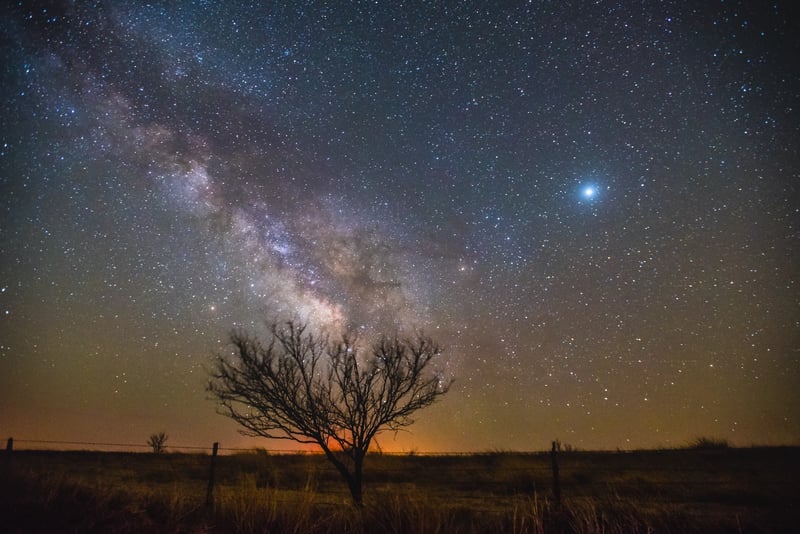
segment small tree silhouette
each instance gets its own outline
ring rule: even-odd
[[[411,414],[431,404],[449,389],[451,382],[432,369],[441,352],[432,340],[420,334],[409,340],[383,337],[362,355],[354,338],[346,335],[334,343],[327,336],[319,337],[307,331],[307,325],[289,322],[282,327],[272,324],[270,341],[265,345],[257,338],[236,330],[229,336],[235,350],[233,359],[219,354],[208,389],[221,404],[221,412],[243,426],[242,434],[317,444],[347,483],[353,500],[359,506],[362,501],[362,473],[365,456],[376,434],[384,430],[398,430],[413,423]]]
[[[151,434],[148,440],[148,445],[152,448],[152,452],[157,454],[165,452],[165,444],[169,436],[162,432]]]

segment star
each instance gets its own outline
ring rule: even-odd
[[[453,10],[423,3],[293,7],[254,2],[131,1],[91,7],[65,1],[58,14],[15,1],[1,11],[3,73],[0,121],[0,411],[7,434],[32,439],[140,440],[156,429],[186,428],[181,443],[251,445],[232,428],[208,424],[216,411],[205,399],[204,357],[226,350],[231,328],[264,331],[263,320],[305,319],[331,335],[356,328],[367,345],[372,335],[429,331],[446,350],[458,382],[445,401],[389,447],[428,450],[536,449],[559,435],[584,448],[683,444],[704,433],[739,443],[800,443],[800,402],[794,402],[800,367],[795,316],[798,286],[795,193],[798,81],[791,51],[799,48],[785,6],[760,10],[746,2],[707,3],[700,8],[652,5],[614,11],[593,3],[575,14],[558,3],[515,3],[515,7],[465,2]],[[115,414],[113,425],[85,423],[92,414]],[[128,383],[115,394],[110,380],[125,370]],[[717,40],[697,31],[699,21],[710,22]]]

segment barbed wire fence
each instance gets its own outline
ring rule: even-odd
[[[708,457],[698,455],[719,450],[670,449],[645,451],[630,450],[582,451],[553,441],[550,450],[528,451],[500,450],[470,451],[421,451],[415,450],[400,452],[378,450],[371,454],[399,458],[380,465],[380,471],[393,481],[404,481],[407,469],[440,469],[444,479],[463,488],[485,483],[494,484],[494,491],[534,492],[544,490],[552,495],[554,506],[560,506],[566,493],[568,499],[582,491],[595,491],[599,488],[619,487],[630,492],[629,486],[654,492],[679,495],[689,481],[699,477],[716,477],[714,463],[708,463]],[[34,458],[41,453],[130,453],[139,457],[151,456],[179,462],[181,453],[196,454],[202,464],[208,462],[206,474],[201,476],[207,486],[206,506],[214,506],[215,476],[217,452],[227,452],[230,459],[219,459],[223,480],[229,480],[231,466],[239,466],[238,453],[255,455],[282,456],[323,456],[321,451],[305,449],[267,449],[259,446],[239,447],[223,447],[217,442],[211,445],[182,444],[166,445],[167,454],[154,454],[152,444],[102,440],[94,441],[15,438],[8,438],[4,454],[0,447],[0,468],[14,465],[16,455]],[[281,469],[284,459],[257,467],[258,476],[264,476],[264,470]],[[690,462],[684,457],[661,462],[657,455],[688,454],[696,455]],[[436,457],[472,457],[471,461],[443,460],[439,463]],[[422,464],[411,464],[401,457],[418,457]],[[246,457],[244,465],[252,468],[254,460]]]
[[[48,450],[48,446],[60,445],[77,446],[98,447],[135,450],[142,449],[152,449],[151,444],[141,443],[121,443],[65,440],[42,440],[26,439],[8,438],[7,445],[7,450],[18,444],[29,444],[34,445],[33,449]],[[213,445],[205,446],[173,444],[165,445],[165,447],[174,450],[185,450],[212,451]],[[243,448],[245,447],[220,447],[219,450],[236,452],[253,451],[255,447]],[[283,450],[278,449],[266,451],[268,452],[281,453],[303,452],[287,449]],[[34,446],[43,444],[43,448]]]
[[[78,450],[92,450],[101,451],[112,449],[107,452],[131,452],[139,450],[152,450],[152,445],[145,443],[126,443],[110,442],[67,440],[23,439],[8,437],[6,450],[18,449],[23,450],[63,450],[61,449],[51,449],[52,446],[103,447],[99,449],[74,449]],[[373,454],[387,455],[458,456],[512,452],[516,454],[543,454],[544,451],[422,451],[415,450],[403,451],[386,451],[378,450]],[[269,449],[257,446],[243,447],[225,447],[219,446],[218,451],[237,452],[244,452],[263,451],[269,454],[317,454],[317,452],[304,449]],[[165,443],[164,447],[171,451],[213,451],[213,445],[202,446]],[[33,446],[19,448],[17,444],[29,444]]]
[[[5,461],[9,464],[17,445],[26,444],[33,447],[16,448],[20,452],[36,451],[71,452],[130,452],[142,450],[150,450],[161,453],[163,450],[156,451],[151,443],[126,443],[99,441],[24,439],[17,439],[8,437],[6,447]],[[219,451],[225,451],[235,453],[262,451],[272,455],[289,455],[294,454],[303,455],[314,454],[318,451],[291,449],[267,449],[256,447],[220,447],[219,442],[214,442],[211,447],[195,445],[184,445],[180,444],[165,446],[172,452],[190,451],[195,452],[210,452],[210,460],[207,481],[207,490],[205,502],[206,507],[214,507],[214,498],[216,459]],[[417,451],[403,452],[387,452],[381,450],[374,454],[392,456],[458,456],[475,455],[475,452],[433,452],[421,453]],[[553,442],[553,471],[555,483],[558,484],[558,477],[556,453],[556,443]],[[64,450],[66,446],[83,448]],[[560,505],[560,490],[557,494],[557,500]],[[501,450],[497,452],[483,454],[502,454]],[[542,454],[538,453],[516,453],[519,454]]]

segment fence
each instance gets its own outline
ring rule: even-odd
[[[116,450],[120,449],[125,450],[152,449],[152,445],[139,443],[123,443],[101,442],[79,441],[55,440],[43,440],[17,439],[9,437],[7,443],[6,450],[11,451],[15,444],[26,444],[39,445],[47,447],[54,446],[74,446],[112,448]],[[182,451],[183,450],[212,451],[213,446],[181,445],[171,445],[164,445],[172,450]],[[242,452],[247,451],[252,451],[253,447],[249,448],[219,447],[220,451]],[[276,450],[267,451],[274,454],[302,452],[288,449],[282,450]]]
[[[163,452],[163,449],[157,449],[151,444],[78,441],[15,439],[9,436],[6,446],[6,459],[9,464],[13,456],[15,444],[43,445],[47,447],[56,446],[71,446],[88,447],[122,448],[128,451],[140,449],[150,449],[154,452]],[[217,457],[219,451],[238,452],[253,451],[253,448],[220,447],[219,442],[214,442],[211,447],[207,447],[192,445],[170,445],[170,449],[174,451],[210,451],[210,457],[207,481],[207,489],[205,502],[206,506],[212,506],[214,501],[214,494]],[[553,481],[554,501],[558,507],[561,503],[561,493],[559,475],[558,454],[561,446],[554,440],[550,453]],[[452,452],[442,453],[431,453],[423,455],[419,453],[388,453],[380,452],[379,455],[396,456],[461,456],[474,455],[475,453]],[[258,449],[271,454],[306,454],[307,451],[287,449],[268,450]],[[43,450],[41,449],[26,449],[30,450]]]
[[[163,452],[163,449],[156,451],[151,444],[112,443],[104,442],[92,442],[57,440],[16,440],[12,437],[8,437],[5,451],[7,463],[10,463],[14,450],[14,443],[24,443],[44,445],[71,445],[101,447],[142,448],[153,449],[155,452]],[[205,504],[208,506],[213,506],[213,497],[215,482],[216,459],[219,450],[238,451],[252,450],[253,449],[233,448],[220,448],[218,442],[214,442],[210,449],[211,453],[207,488]],[[173,446],[174,449],[187,450],[197,450],[208,451],[209,447],[195,446]]]
[[[415,487],[434,495],[451,492],[467,498],[477,495],[539,495],[559,507],[564,500],[568,506],[577,499],[600,496],[616,501],[647,498],[664,500],[684,498],[687,491],[707,491],[701,488],[727,488],[731,480],[754,481],[753,477],[782,476],[796,463],[797,448],[760,448],[720,450],[679,449],[640,451],[578,451],[555,443],[550,451],[526,452],[511,451],[412,453],[374,453],[369,461],[367,482],[381,488]],[[151,484],[186,482],[198,502],[214,503],[215,488],[226,488],[246,479],[257,486],[292,490],[304,488],[312,471],[321,494],[329,496],[339,491],[341,481],[334,468],[326,464],[324,456],[296,450],[272,450],[235,447],[180,445],[168,447],[174,451],[186,450],[200,453],[171,455],[110,453],[106,456],[64,451],[63,446],[119,448],[142,451],[153,447],[141,443],[9,439],[3,453],[0,447],[0,467],[11,465],[56,465],[68,457],[70,469],[88,468],[88,472],[105,473],[106,467],[120,461],[133,481]],[[257,452],[266,454],[231,454],[216,458],[222,452]],[[61,448],[52,454],[36,447]],[[170,471],[166,474],[157,470],[165,466]]]
[[[53,446],[100,447],[92,450],[100,451],[109,450],[119,451],[152,450],[152,445],[143,443],[125,443],[55,440],[39,440],[8,438],[7,447],[11,447],[10,443],[17,444],[30,444],[34,447],[23,447],[27,449],[48,449]],[[424,456],[470,456],[478,454],[491,454],[509,452],[524,454],[541,454],[542,451],[444,451],[420,451],[416,450],[402,451],[386,451],[376,450],[374,454],[393,456],[417,455]],[[221,452],[252,452],[257,450],[276,455],[285,454],[314,454],[318,452],[301,449],[268,449],[260,447],[221,447],[217,450]],[[199,445],[185,445],[168,443],[163,446],[173,452],[178,451],[206,451],[210,453],[214,445],[203,446]]]

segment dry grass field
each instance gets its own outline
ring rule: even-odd
[[[198,454],[35,451],[17,451],[0,455],[0,530],[7,532],[303,532],[335,533],[608,532],[797,532],[800,527],[800,448],[705,448],[628,452],[560,452],[561,506],[554,501],[550,455],[497,452],[461,456],[373,455],[366,460],[364,508],[352,507],[344,483],[321,455],[270,455],[262,451],[217,457],[213,505],[206,506],[210,456]]]

